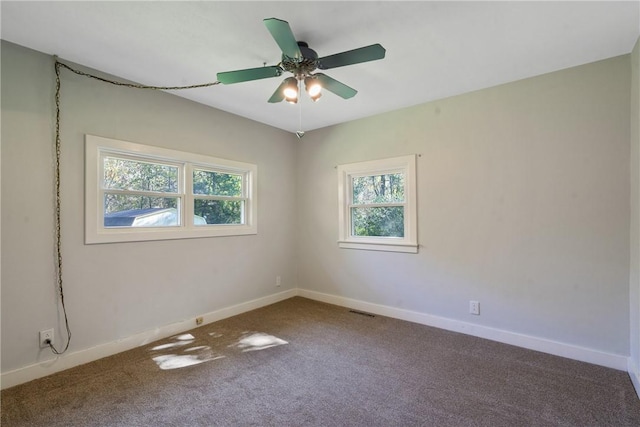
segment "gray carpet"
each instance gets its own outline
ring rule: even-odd
[[[640,404],[627,373],[385,317],[357,314],[343,308],[298,297],[189,331],[190,332],[5,390],[1,394],[1,426],[640,426]]]

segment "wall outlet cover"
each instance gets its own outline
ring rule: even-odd
[[[479,315],[480,313],[480,303],[477,301],[473,301],[473,300],[469,302],[469,313],[475,315]]]
[[[49,347],[49,344],[54,344],[54,330],[52,329],[48,329],[46,330],[40,331],[39,336],[40,349],[41,348],[45,348]]]

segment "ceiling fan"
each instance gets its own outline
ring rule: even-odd
[[[232,71],[217,73],[217,80],[223,85],[281,76],[283,72],[291,72],[293,76],[286,78],[279,86],[267,102],[274,103],[286,100],[291,103],[297,103],[300,85],[304,82],[306,90],[313,102],[320,98],[323,88],[345,99],[351,98],[357,94],[356,90],[320,72],[312,73],[317,69],[324,70],[385,58],[385,50],[380,44],[376,44],[319,58],[316,52],[310,48],[306,42],[296,40],[288,22],[275,18],[268,18],[263,20],[266,27],[282,51],[282,58],[280,63],[276,65]]]

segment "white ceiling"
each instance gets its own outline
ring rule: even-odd
[[[640,32],[640,5],[639,1],[557,2],[449,2],[414,1],[410,2],[316,1],[278,2],[269,1],[87,2],[25,2],[1,1],[1,35],[2,39],[143,84],[167,86],[214,82],[218,72],[278,64],[281,52],[263,24],[262,19],[274,17],[288,21],[296,38],[308,42],[320,57],[376,43],[386,47],[386,59],[327,70],[326,74],[358,90],[354,98],[344,100],[329,92],[318,103],[313,103],[304,96],[298,105],[266,102],[284,77],[174,92],[180,96],[288,131],[311,130],[603,59],[631,52]]]

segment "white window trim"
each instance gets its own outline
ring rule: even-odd
[[[87,134],[85,138],[85,243],[90,244],[177,239],[245,235],[257,234],[257,165],[208,156],[106,138]],[[101,160],[102,153],[109,153],[133,157],[139,156],[141,160],[156,160],[165,163],[181,165],[182,178],[178,196],[180,200],[180,217],[184,219],[179,227],[148,227],[118,228],[104,227],[102,191]],[[246,198],[245,210],[246,216],[246,224],[204,225],[196,225],[185,219],[193,217],[192,172],[193,167],[245,174]]]
[[[337,167],[338,172],[339,226],[339,233],[338,244],[340,248],[411,253],[418,253],[417,230],[416,175],[416,155],[408,155],[399,157],[341,165]],[[351,224],[350,209],[352,193],[351,185],[352,177],[384,174],[399,172],[405,173],[405,199],[404,237],[370,237],[352,236],[351,231]]]

